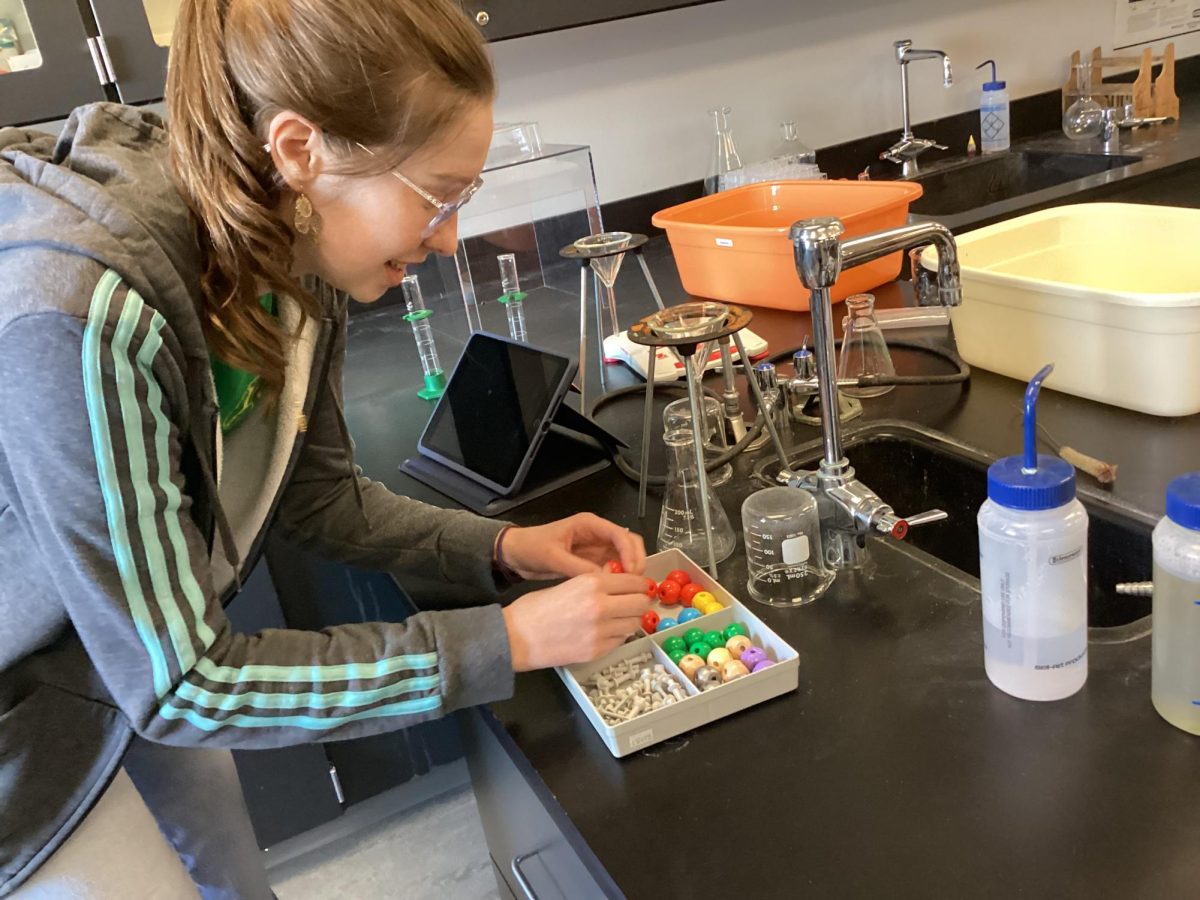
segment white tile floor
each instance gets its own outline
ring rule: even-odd
[[[426,802],[376,826],[299,857],[272,870],[272,883],[280,900],[458,900],[500,900],[472,792],[469,785]]]

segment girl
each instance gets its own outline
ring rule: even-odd
[[[481,39],[453,0],[183,0],[175,33],[168,78],[169,131],[151,114],[110,104],[78,109],[57,141],[35,131],[0,130],[0,689],[0,895],[125,897],[206,895],[258,899],[269,892],[226,748],[260,748],[373,734],[509,696],[515,671],[595,659],[633,632],[650,602],[643,593],[644,547],[629,531],[588,514],[533,528],[518,528],[405,500],[357,474],[340,404],[347,301],[373,302],[429,253],[454,253],[457,211],[476,190],[492,132],[493,74]],[[407,621],[245,635],[232,633],[222,608],[256,558],[268,527],[322,556],[364,567],[427,576],[494,592],[508,575],[568,581],[499,605],[418,614]],[[603,574],[599,563],[618,556],[628,574]],[[149,814],[190,869],[190,880]]]

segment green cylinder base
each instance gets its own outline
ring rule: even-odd
[[[418,396],[423,399],[429,400],[433,400],[441,397],[444,392],[446,384],[446,378],[444,372],[440,369],[424,376],[424,387],[418,391]]]

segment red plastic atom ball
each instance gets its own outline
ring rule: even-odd
[[[609,560],[604,567],[606,572],[613,574],[620,574],[625,572],[622,563],[618,560]]]
[[[677,582],[681,587],[690,583],[691,580],[687,573],[681,570],[673,570],[666,575],[666,580]]]
[[[657,596],[658,584],[652,579],[646,577],[646,595],[651,598],[655,598]]]
[[[687,607],[691,607],[694,596],[704,589],[701,585],[694,583],[689,583],[682,586],[680,593],[680,600],[683,605]]]
[[[654,634],[660,620],[659,616],[652,610],[644,613],[641,617],[641,624],[643,631],[649,634]]]
[[[681,589],[678,582],[668,579],[660,583],[658,587],[658,599],[665,605],[670,606],[679,603]]]

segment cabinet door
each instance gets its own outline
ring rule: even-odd
[[[234,751],[234,756],[251,820],[260,848],[266,849],[303,832],[339,818],[342,808],[338,792],[331,778],[330,763],[321,744],[313,744],[254,751]],[[264,562],[259,563],[246,581],[241,592],[229,603],[226,612],[235,631],[241,633],[255,633],[264,629],[287,627],[280,603]]]
[[[126,103],[138,103],[163,98],[165,91],[168,49],[181,0],[90,0],[100,33],[104,39],[120,99]]]
[[[74,0],[0,0],[0,20],[5,20],[0,28],[0,127],[64,118],[75,106],[107,98],[89,49],[87,32]]]
[[[489,40],[500,40],[672,9],[702,4],[714,0],[611,0],[600,4],[579,0],[462,0],[463,9],[474,19]]]
[[[323,561],[294,547],[275,535],[268,540],[266,558],[289,627],[317,630],[332,625],[382,621],[400,622],[416,611],[410,599],[390,575],[362,571],[345,565]],[[348,807],[394,787],[416,781],[437,766],[457,760],[463,753],[456,723],[443,718],[387,733],[345,741],[330,741],[323,746],[331,764],[336,767]]]

